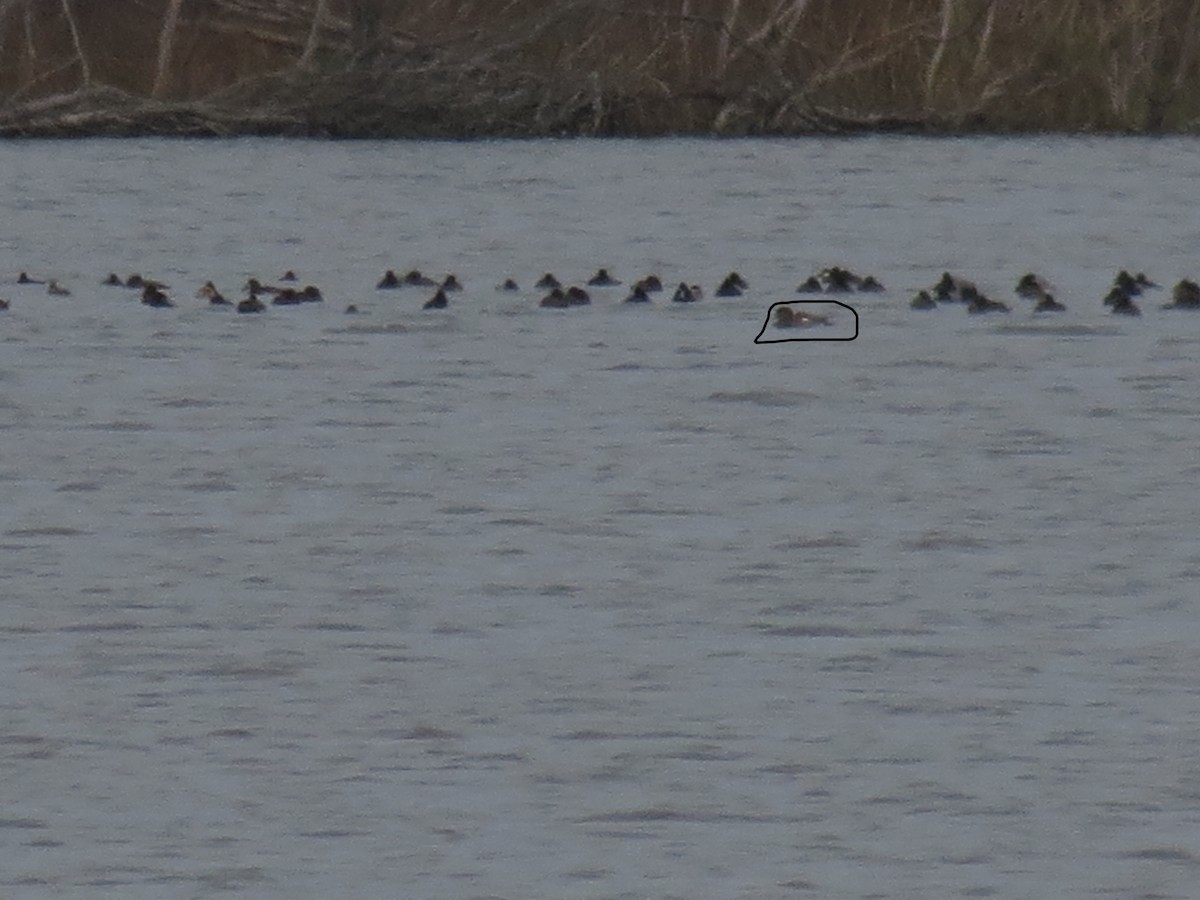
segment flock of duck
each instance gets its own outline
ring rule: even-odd
[[[272,285],[251,277],[243,287],[244,298],[235,302],[226,298],[211,281],[206,281],[194,295],[214,306],[228,306],[243,314],[263,313],[269,305],[296,305],[324,301],[321,290],[312,284],[299,287],[296,274],[289,269]],[[946,271],[931,288],[919,291],[909,302],[913,310],[929,310],[958,303],[971,314],[1010,313],[1010,306],[983,293],[973,282]],[[564,308],[591,304],[589,289],[610,289],[624,285],[602,267],[583,285],[566,285],[548,271],[533,285],[542,295],[539,305],[544,308]],[[800,295],[884,292],[884,285],[872,275],[861,276],[842,266],[833,266],[805,279],[795,290]],[[447,309],[450,295],[464,290],[454,273],[436,281],[415,269],[401,276],[389,268],[378,281],[375,290],[386,291],[406,288],[433,289],[434,293],[421,305],[424,310]],[[1102,302],[1116,315],[1141,315],[1136,299],[1157,285],[1143,273],[1132,274],[1121,269]],[[102,285],[139,291],[142,304],[159,309],[176,306],[165,283],[134,273],[123,280],[113,272],[101,281]],[[1026,273],[1015,283],[1014,292],[1020,298],[1034,302],[1034,314],[1062,313],[1067,308],[1054,297],[1050,284],[1038,274]],[[777,303],[772,324],[779,329],[833,324],[829,317]],[[652,296],[664,292],[663,280],[652,273],[632,283],[622,303],[641,304],[652,302]],[[1200,284],[1185,278],[1173,287],[1167,308],[1200,310]],[[714,296],[724,298],[741,297],[750,288],[746,279],[733,270],[715,287]],[[23,271],[16,280],[17,285],[41,285],[51,296],[70,296],[71,291],[54,278],[36,278]],[[705,297],[701,286],[681,281],[669,297],[673,303],[694,303]],[[511,277],[496,286],[497,291],[514,293],[522,289]],[[345,313],[358,313],[357,305],[347,305]],[[9,309],[9,301],[0,298],[0,310]]]
[[[1008,313],[1011,309],[1006,303],[986,297],[972,282],[946,272],[931,289],[919,291],[910,302],[911,308],[918,310],[936,309],[941,305],[955,303],[965,304],[968,313]],[[1117,274],[1102,303],[1115,315],[1141,316],[1141,310],[1136,301],[1145,291],[1160,287],[1142,272],[1132,274],[1122,268]],[[1055,299],[1048,282],[1036,273],[1026,273],[1019,278],[1014,287],[1014,293],[1020,298],[1035,302],[1033,313],[1057,313],[1065,311],[1066,307]],[[1163,309],[1183,309],[1200,310],[1200,285],[1189,279],[1182,279],[1172,288],[1170,303],[1164,304]]]

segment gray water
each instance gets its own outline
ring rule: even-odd
[[[98,141],[0,144],[0,367],[0,897],[245,898],[1194,898],[1200,877],[1200,651],[1195,479],[1200,469],[1200,317],[1160,309],[1167,292],[1148,294],[1140,320],[1109,316],[1100,302],[1117,267],[1144,269],[1166,286],[1199,270],[1198,157],[1187,140],[374,143]],[[755,345],[767,309],[809,274],[835,262],[878,275],[889,292],[856,297],[858,340]],[[746,298],[623,308],[624,288],[597,291],[590,308],[542,311],[531,283],[546,269],[578,282],[603,265],[628,281],[650,272],[711,287],[732,268],[751,282]],[[242,317],[190,297],[210,277],[231,296],[250,274],[270,280],[289,267],[324,290],[327,302]],[[1007,318],[908,310],[907,299],[946,269],[961,272],[1016,308]],[[428,291],[374,292],[384,268],[455,271],[467,287],[443,314],[419,312]],[[1010,294],[1016,277],[1030,268],[1053,280],[1068,313],[1041,321]],[[98,284],[111,269],[170,281],[177,309],[146,309],[131,292]],[[70,298],[11,283],[21,269],[66,283]],[[515,297],[492,290],[507,275],[526,287]]]

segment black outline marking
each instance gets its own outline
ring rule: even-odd
[[[782,301],[771,304],[767,312],[766,320],[761,330],[754,340],[754,344],[766,344],[790,342],[819,341],[853,341],[859,337],[859,317],[857,311],[850,305],[837,300],[821,299],[805,299]],[[761,340],[770,324],[772,312],[776,306],[799,304],[811,304],[813,303],[832,303],[848,310],[854,315],[855,330],[852,337],[791,337],[775,339]]]

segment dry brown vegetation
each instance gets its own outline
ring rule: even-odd
[[[103,0],[0,0],[0,134],[310,134],[335,136],[636,135],[687,133],[732,135],[894,130],[941,132],[981,131],[1194,132],[1200,123],[1200,0]]]

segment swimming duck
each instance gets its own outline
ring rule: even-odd
[[[123,286],[123,283],[119,277],[115,273],[111,273],[100,283],[107,286]]]
[[[796,292],[799,293],[820,293],[824,290],[820,280],[817,276],[809,276],[806,280],[799,285]]]
[[[252,296],[239,302],[236,307],[236,311],[241,314],[252,313],[260,313],[266,310],[266,305],[259,299],[257,295]]]
[[[137,273],[130,274],[123,285],[127,288],[141,290],[145,285],[145,281],[141,275]]]
[[[0,298],[0,311],[8,310],[10,307],[9,301],[5,299]]]
[[[1115,288],[1119,288],[1132,298],[1140,295],[1144,289],[1155,288],[1159,286],[1147,277],[1144,272],[1139,272],[1132,276],[1127,270],[1122,269],[1115,275],[1113,284]]]
[[[551,273],[547,272],[535,283],[535,287],[539,289],[548,289],[561,288],[561,284],[557,278]]]
[[[622,283],[618,280],[614,279],[608,272],[606,268],[600,268],[587,282],[588,286],[602,287],[615,286]]]
[[[1172,288],[1172,302],[1163,308],[1191,309],[1200,309],[1200,284],[1188,279],[1183,279]]]
[[[445,309],[448,305],[448,299],[444,288],[439,287],[435,295],[423,304],[422,309],[426,310],[435,309]]]
[[[1051,293],[1043,293],[1034,308],[1034,313],[1058,312],[1062,312],[1066,310],[1066,306],[1057,301]]]
[[[436,282],[422,274],[419,270],[413,269],[408,272],[403,278],[403,282],[405,286],[428,287],[433,287],[438,286]]]
[[[350,315],[359,313],[358,307],[354,304],[350,304],[345,307],[344,314]]]
[[[300,300],[305,303],[322,302],[324,299],[321,291],[315,286],[310,284],[305,286],[299,293]]]
[[[735,271],[729,273],[722,281],[714,294],[719,297],[738,297],[742,296],[744,290],[748,288],[748,284],[743,277]]]
[[[1125,292],[1121,292],[1111,303],[1111,311],[1113,314],[1134,316],[1141,316],[1141,309],[1135,304],[1132,297]]]
[[[293,288],[279,288],[274,291],[272,299],[272,305],[298,305],[303,302],[299,292]],[[252,296],[257,296],[257,292],[252,292]]]
[[[834,293],[844,293],[852,291],[859,286],[861,279],[851,271],[843,267],[833,266],[823,271],[820,277],[827,292]]]
[[[497,286],[497,290],[507,292],[515,292],[519,291],[519,285],[513,278],[506,278],[501,284]]]
[[[639,281],[633,287],[630,294],[622,301],[625,303],[650,303],[651,299],[643,283]]]
[[[680,282],[672,297],[672,302],[681,303],[686,303],[695,302],[699,299],[696,295],[695,291],[684,282]]]
[[[937,302],[927,290],[920,290],[910,301],[910,308],[917,310],[927,310],[937,308]]]
[[[967,311],[972,314],[984,314],[998,312],[1007,313],[1011,311],[1007,305],[999,301],[991,300],[972,286],[963,290],[963,299],[968,302]]]
[[[587,305],[591,303],[591,299],[588,293],[583,289],[577,286],[572,286],[566,290],[566,295],[569,305]]]
[[[400,287],[400,281],[394,270],[388,269],[376,285],[376,290],[395,289]]]
[[[294,271],[290,269],[282,274],[279,279],[282,282],[295,282],[298,280]]]
[[[459,292],[463,290],[462,285],[454,274],[448,274],[441,284],[440,289],[447,292]]]
[[[869,275],[864,277],[859,281],[858,290],[861,293],[880,293],[886,290],[882,284],[875,276]]]
[[[141,299],[141,303],[148,306],[156,308],[169,308],[175,306],[166,294],[156,286],[147,283],[143,289]]]
[[[25,271],[21,271],[16,282],[23,285],[34,284],[46,284],[45,280],[31,278]]]
[[[646,293],[654,293],[663,291],[663,285],[661,280],[656,274],[652,274],[639,281]]]
[[[211,305],[231,305],[229,301],[221,294],[212,281],[207,281],[196,293],[197,299],[208,299]]]
[[[782,305],[775,308],[774,325],[779,328],[808,327],[819,325],[832,325],[831,320],[826,316],[812,314],[802,310],[793,310],[790,306]]]
[[[1103,302],[1104,306],[1114,306],[1131,300],[1136,294],[1132,294],[1125,288],[1114,285],[1104,297]]]
[[[71,291],[61,285],[60,285],[56,279],[50,279],[47,283],[47,294],[55,296],[71,296]]]
[[[277,295],[285,291],[294,291],[290,288],[281,288],[274,286],[261,284],[258,279],[253,277],[248,279],[242,290],[252,295],[265,294]]]
[[[565,308],[571,305],[565,293],[560,287],[556,286],[541,300],[539,306],[547,308]]]
[[[961,301],[970,302],[971,292],[977,292],[974,283],[950,274],[949,272],[945,272],[933,288],[932,293],[936,300],[944,302],[957,302]]]
[[[1028,272],[1019,278],[1014,288],[1014,292],[1023,299],[1040,299],[1049,291],[1050,287],[1046,281],[1034,273]]]

